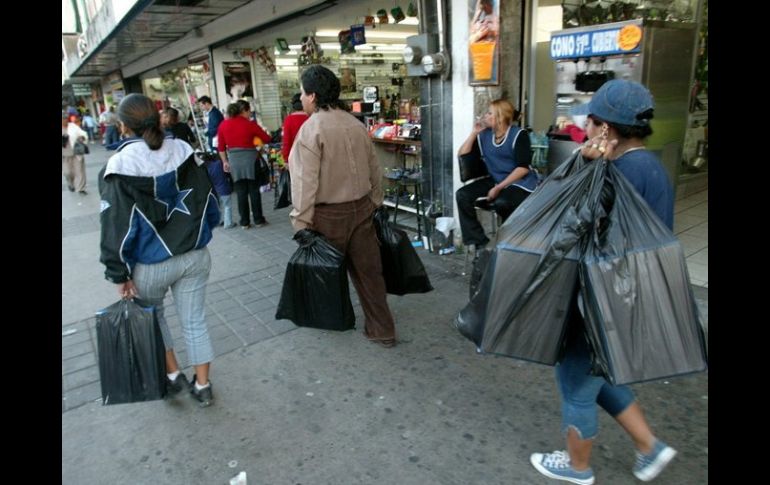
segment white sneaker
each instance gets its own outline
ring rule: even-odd
[[[542,474],[551,478],[581,485],[592,485],[595,480],[591,467],[583,471],[578,471],[572,468],[569,455],[566,451],[555,451],[552,453],[533,453],[530,458],[531,464]]]
[[[661,441],[656,441],[653,450],[647,455],[641,453],[637,451],[636,455],[637,459],[632,473],[640,480],[645,481],[650,481],[657,477],[676,455],[678,452]]]

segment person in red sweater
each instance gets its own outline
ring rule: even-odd
[[[293,143],[300,128],[309,117],[303,110],[302,104],[300,100],[301,93],[296,93],[292,98],[292,110],[294,111],[285,117],[282,129],[282,150],[283,159],[288,168],[289,157]]]
[[[257,159],[259,155],[254,144],[255,136],[267,144],[271,139],[270,135],[254,121],[250,119],[250,105],[246,102],[239,101],[228,105],[227,110],[228,118],[220,124],[217,133],[218,144],[217,148],[223,164],[224,171],[231,174],[235,191],[237,196],[240,224],[243,229],[251,227],[249,215],[249,200],[251,204],[251,213],[254,223],[258,227],[264,226],[267,222],[263,215],[260,190],[260,185],[267,183],[259,173]]]

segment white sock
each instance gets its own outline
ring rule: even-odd
[[[169,380],[174,381],[180,373],[180,371],[178,370],[176,371],[171,373],[167,373],[167,378],[168,376]]]
[[[195,385],[196,390],[200,391],[201,390],[210,387],[210,382],[209,382],[205,385],[200,385],[197,381],[197,379],[196,378]]]

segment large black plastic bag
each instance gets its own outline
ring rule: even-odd
[[[618,385],[702,371],[707,367],[706,347],[696,303],[689,280],[685,257],[681,244],[613,164],[608,165],[605,182],[614,190],[614,203],[603,224],[597,224],[589,235],[584,257],[580,267],[582,306],[589,338],[595,353],[596,363],[611,383]]]
[[[342,331],[354,328],[355,318],[350,298],[348,280],[344,255],[338,250],[319,232],[310,230],[301,230],[295,234],[294,239],[300,245],[288,262],[280,300],[276,312],[275,319],[288,319],[299,326]]]
[[[555,364],[559,358],[569,316],[570,302],[578,283],[578,264],[581,252],[578,244],[592,222],[593,206],[598,200],[603,174],[602,165],[585,163],[577,153],[553,173],[525,200],[500,228],[496,244],[477,291],[467,306],[458,314],[455,323],[460,332],[475,343],[480,351],[504,355],[551,365]]]
[[[166,394],[166,382],[165,349],[154,306],[143,306],[135,300],[121,300],[96,313],[96,326],[102,401],[104,405],[162,399]]]
[[[291,183],[288,169],[285,169],[280,173],[276,191],[276,196],[274,205],[274,209],[279,209],[287,207],[292,204],[291,197]]]
[[[374,213],[374,223],[377,236],[380,243],[380,251],[387,294],[402,295],[416,293],[425,293],[433,290],[426,271],[406,232],[397,228],[388,221],[388,213],[386,207],[380,207]]]

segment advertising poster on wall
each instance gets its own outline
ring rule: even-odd
[[[470,60],[469,64],[470,70],[469,75],[470,85],[499,85],[500,58],[499,37],[499,24],[500,0],[469,0],[469,4],[472,14],[469,31],[469,52]]]
[[[252,85],[252,76],[250,63],[246,61],[238,61],[236,62],[223,62],[223,69],[225,85],[228,99],[228,104],[243,98],[253,99],[254,95]]]

